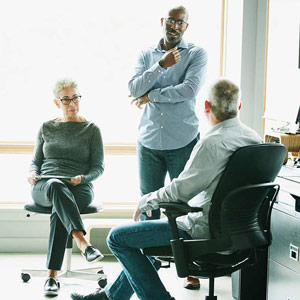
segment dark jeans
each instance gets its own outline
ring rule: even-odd
[[[152,258],[147,256],[142,253],[141,249],[149,247],[170,246],[171,235],[167,219],[130,223],[114,227],[110,232],[107,238],[107,244],[112,252],[121,264],[123,269],[114,281],[105,287],[105,292],[110,300],[130,300],[134,292],[139,299],[148,300],[166,300],[171,298],[171,296],[164,286],[159,277],[156,267]],[[192,239],[185,231],[179,229],[179,236],[185,239]]]
[[[170,150],[155,150],[144,147],[141,143],[138,142],[138,150],[139,170],[140,188],[140,192],[141,196],[157,190],[164,186],[165,180],[167,173],[169,173],[170,180],[177,178],[184,168],[186,164],[195,145],[199,139],[199,133],[198,136],[190,143],[184,147],[178,149]],[[144,212],[141,216],[141,220],[160,219],[160,210],[152,210],[152,217],[148,217]]]
[[[67,184],[57,179],[41,179],[32,187],[32,198],[35,203],[41,206],[48,207],[52,207],[52,213],[50,217],[50,229],[47,260],[47,268],[53,270],[60,270],[63,262],[64,255],[67,239],[73,230],[77,230],[85,232],[84,226],[81,219],[80,211],[89,205],[92,201],[94,196],[93,191],[92,184],[82,184],[75,186]]]

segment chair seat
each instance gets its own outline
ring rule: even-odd
[[[251,265],[253,262],[252,256],[251,254],[252,250],[242,250],[229,254],[215,253],[202,255],[198,257],[193,257],[190,266],[190,275],[193,275],[197,277],[208,277],[213,274],[214,277],[218,277],[230,274],[235,271],[241,268],[241,265]],[[145,255],[153,256],[157,259],[163,261],[174,261],[172,250],[170,246],[164,246],[160,247],[151,247],[142,249]]]
[[[25,203],[24,209],[31,212],[43,214],[51,214],[52,212],[52,207],[44,207],[37,204],[33,202],[30,203],[26,204]],[[102,205],[89,204],[91,205],[89,205],[81,211],[80,210],[80,214],[87,214],[96,213],[104,209]]]

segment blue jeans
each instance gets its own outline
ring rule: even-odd
[[[167,173],[169,173],[170,180],[177,178],[184,168],[186,164],[195,145],[199,139],[199,134],[192,142],[185,146],[181,148],[172,150],[155,150],[144,147],[141,143],[138,142],[138,150],[139,170],[140,188],[140,192],[141,196],[157,190],[164,186],[165,180]],[[160,219],[160,210],[152,210],[152,217],[148,217],[144,212],[142,215],[141,220]]]
[[[129,300],[135,292],[139,299],[148,300],[169,300],[171,296],[164,286],[159,277],[152,258],[145,255],[140,250],[144,248],[159,246],[169,246],[171,237],[167,219],[158,220],[130,223],[126,225],[117,226],[111,230],[107,238],[107,244],[112,252],[122,265],[123,270],[112,284],[108,284],[105,288],[105,293],[110,300]],[[192,239],[185,231],[179,230],[179,236],[188,239]]]

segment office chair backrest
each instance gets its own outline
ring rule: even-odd
[[[255,189],[248,190],[244,188],[236,191],[234,195],[230,195],[231,192],[238,188],[247,186],[273,182],[280,170],[282,166],[286,152],[285,147],[280,144],[271,144],[261,144],[242,147],[235,151],[229,160],[215,191],[212,198],[209,214],[209,225],[212,238],[219,238],[224,236],[224,231],[231,225],[226,222],[237,215],[241,216],[243,212],[238,210],[231,215],[224,214],[225,207],[230,208],[230,203],[243,200],[242,204],[246,209],[244,213],[248,212],[256,207],[251,204],[249,199],[254,199],[261,195],[266,196],[271,188],[267,186]],[[222,207],[224,199],[226,200],[223,207]],[[255,232],[255,225],[253,228]]]
[[[262,247],[267,247],[271,244],[270,219],[272,207],[279,189],[279,185],[272,183],[264,183],[260,184],[248,185],[235,189],[226,196],[223,202],[220,215],[222,231],[223,236],[226,236],[231,243],[230,250],[241,250]]]

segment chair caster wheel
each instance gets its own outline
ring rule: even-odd
[[[28,282],[29,281],[31,277],[29,273],[21,273],[21,277],[23,281],[24,282]]]
[[[104,274],[104,271],[102,269],[98,271],[97,274]]]
[[[107,284],[107,279],[100,279],[98,282],[99,287],[104,288]]]

